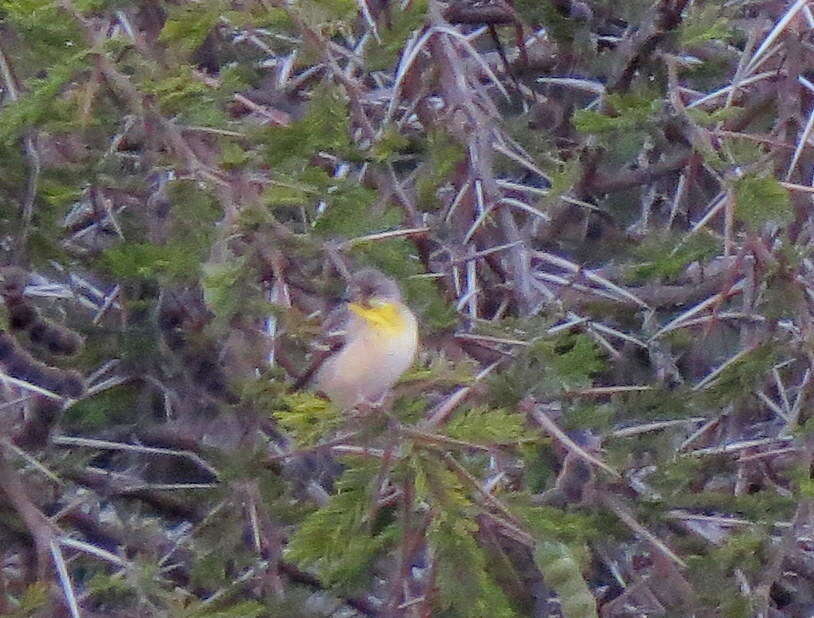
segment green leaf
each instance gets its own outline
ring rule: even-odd
[[[208,253],[216,232],[215,223],[221,216],[221,209],[210,193],[199,188],[195,182],[185,180],[173,182],[168,188],[168,198],[172,205],[171,216],[166,223],[170,235],[165,245],[142,242],[125,242],[104,252],[100,261],[114,276],[121,279],[144,280],[159,278],[179,282],[195,280],[200,276],[203,259]]]
[[[541,2],[537,0],[515,0],[513,6],[524,21],[535,26],[545,26],[547,34],[559,43],[568,44],[573,44],[578,25],[577,21],[562,13],[553,2]]]
[[[528,504],[516,504],[512,503],[513,511],[522,517],[530,532],[537,537],[568,544],[576,544],[581,545],[607,535],[608,523],[602,514],[590,514],[565,511],[561,509],[549,506],[528,506]],[[520,500],[527,500],[527,496],[519,496]]]
[[[465,618],[479,616],[488,616],[492,618],[510,618],[516,615],[504,594],[487,572],[487,559],[482,549],[478,546],[473,537],[478,527],[474,521],[443,514],[436,517],[426,534],[433,553],[436,572],[436,581],[441,609],[449,616],[458,616]]]
[[[591,377],[605,368],[605,363],[599,346],[587,334],[577,334],[560,340],[559,346],[551,353],[543,347],[543,354],[548,360],[558,379],[563,386],[571,389],[589,386],[592,382]]]
[[[323,580],[329,585],[338,587],[344,590],[352,590],[369,580],[372,563],[395,538],[395,527],[391,524],[380,527],[367,519],[371,508],[371,496],[378,474],[378,464],[366,462],[347,469],[336,483],[336,493],[327,505],[307,516],[291,539],[286,549],[286,556],[306,568],[316,568]]]
[[[316,444],[330,433],[342,425],[345,419],[342,411],[330,404],[327,400],[309,392],[300,391],[282,395],[275,403],[274,416],[287,431],[291,433],[299,446],[310,446]]]
[[[108,250],[102,255],[101,262],[117,279],[150,279],[165,275],[173,279],[192,279],[197,276],[200,266],[197,256],[188,252],[185,247],[158,245],[133,242],[123,244]]]
[[[436,195],[436,191],[444,182],[448,182],[452,173],[465,156],[464,148],[445,132],[439,131],[433,131],[428,134],[424,150],[422,172],[418,178],[417,184],[418,206],[422,209],[428,211],[435,210],[439,205]]]
[[[27,587],[19,601],[19,606],[11,613],[10,618],[29,618],[36,615],[44,609],[49,600],[49,587],[43,582],[34,582]]]
[[[725,17],[721,16],[721,7],[714,5],[710,5],[699,10],[691,11],[681,24],[678,33],[679,46],[685,49],[700,45],[708,41],[718,41],[725,42],[731,39],[733,35],[732,28],[728,25],[732,22]]]
[[[174,116],[184,122],[212,126],[223,126],[227,124],[225,115],[219,106],[219,92],[206,84],[194,74],[189,66],[183,65],[166,74],[162,74],[160,78],[152,78],[146,79],[141,83],[141,87],[144,92],[155,96],[162,112],[167,115]]]
[[[578,110],[574,112],[572,120],[575,127],[579,132],[596,134],[616,131],[628,131],[648,126],[653,120],[654,115],[662,108],[662,101],[649,94],[623,93],[614,93],[606,95],[606,104],[614,111],[613,116],[591,110]]]
[[[687,559],[690,580],[702,603],[708,607],[715,607],[718,615],[725,617],[750,616],[755,615],[752,599],[744,595],[743,589],[730,575],[736,569],[748,578],[757,576],[770,558],[770,548],[767,544],[768,534],[764,529],[750,529],[742,532],[733,531],[722,546],[711,550],[704,555],[691,556]]]
[[[737,219],[752,229],[758,228],[769,221],[784,226],[794,220],[794,213],[788,192],[774,177],[761,177],[754,175],[745,175],[737,180],[734,185],[735,197],[736,202],[735,213]]]
[[[104,573],[95,573],[87,583],[88,591],[94,596],[97,601],[101,601],[107,603],[120,602],[135,593],[131,584],[127,579]]]
[[[71,117],[65,113],[74,111],[65,105],[66,101],[59,96],[60,91],[73,79],[77,71],[84,67],[84,62],[87,52],[83,51],[69,56],[60,63],[49,68],[47,76],[33,81],[29,86],[28,92],[21,97],[14,105],[6,105],[0,109],[0,143],[10,144],[21,136],[27,128]]]
[[[568,334],[555,338],[541,337],[519,352],[515,362],[505,370],[492,377],[490,383],[494,402],[499,407],[513,408],[521,398],[529,395],[539,398],[547,398],[560,394],[564,391],[586,388],[592,384],[594,374],[601,372],[605,367],[605,362],[600,348],[586,334]]]
[[[389,127],[374,144],[371,150],[371,154],[374,161],[381,163],[387,162],[392,160],[402,151],[408,147],[410,143],[409,139],[400,133],[393,127]]]
[[[368,45],[366,51],[367,62],[370,70],[385,70],[391,67],[401,53],[409,36],[424,23],[428,4],[428,0],[416,0],[405,5],[390,7],[391,22],[388,28],[379,27],[378,32],[380,41],[375,41]]]
[[[644,241],[635,251],[645,262],[632,266],[629,272],[629,276],[632,281],[637,281],[658,278],[672,279],[678,276],[691,263],[709,259],[718,254],[720,247],[719,241],[712,235],[702,230],[688,237],[683,235],[674,237],[652,234],[648,237]]]
[[[402,217],[401,212],[394,208],[381,208],[376,204],[377,196],[375,192],[356,183],[348,181],[339,183],[326,196],[324,213],[317,218],[314,227],[315,232],[323,236],[336,236],[348,238],[386,230],[396,227],[400,224]]]
[[[750,396],[771,370],[777,360],[779,350],[775,345],[767,344],[751,349],[737,359],[726,366],[717,377],[704,391],[705,398],[718,405],[725,405],[729,402],[737,401],[744,397]]]
[[[239,168],[247,164],[252,158],[252,153],[239,144],[233,141],[225,141],[222,147],[220,160],[224,168],[228,169]]]
[[[274,308],[263,298],[262,291],[256,281],[256,272],[248,266],[246,256],[232,256],[222,263],[204,263],[203,268],[203,276],[201,282],[205,304],[216,315],[212,326],[215,330],[228,328],[230,322],[236,315],[268,315]]]
[[[598,616],[596,608],[596,601],[582,576],[579,564],[570,548],[563,543],[552,541],[538,541],[534,556],[537,566],[543,573],[546,581],[559,595],[563,613],[566,618],[594,618]]]
[[[614,407],[609,405],[584,404],[580,405],[576,405],[567,411],[564,421],[564,428],[569,430],[582,429],[592,429],[601,432],[610,428],[614,421],[616,421]]]
[[[65,61],[66,50],[74,51],[83,47],[83,38],[73,19],[66,19],[58,3],[47,0],[15,0],[0,3],[0,20],[8,25],[9,31],[13,31],[24,40],[24,59],[37,63],[38,68],[51,67],[51,72],[54,66]]]
[[[65,411],[63,418],[64,425],[72,429],[88,431],[120,423],[134,422],[138,419],[134,416],[134,412],[137,408],[138,395],[136,389],[126,385],[120,385],[98,393],[93,396],[81,399]],[[141,358],[142,366],[146,365],[147,357],[143,354]]]
[[[483,407],[478,407],[469,410],[465,413],[456,415],[452,421],[447,425],[446,434],[453,438],[480,444],[506,444],[518,441],[525,433],[525,419],[522,414],[510,413],[502,409],[491,409]]]
[[[426,535],[433,553],[440,604],[445,616],[481,616],[510,617],[515,615],[505,596],[487,571],[487,558],[473,537],[478,527],[474,517],[476,510],[460,480],[434,452],[421,450],[413,453],[407,462],[414,477],[414,484],[417,501],[431,505],[436,514]]]
[[[268,145],[266,159],[271,166],[288,170],[303,171],[312,156],[321,151],[332,153],[343,153],[351,150],[350,125],[346,100],[338,89],[327,85],[323,85],[315,89],[312,99],[303,118],[286,127],[271,127],[259,133],[259,138]]]
[[[351,25],[351,20],[357,15],[359,8],[355,0],[297,0],[292,10],[309,26],[315,29],[325,29],[333,33],[342,27]]]
[[[187,56],[196,50],[203,42],[218,22],[226,4],[217,0],[203,3],[182,4],[168,7],[169,13],[159,37],[161,42],[170,44]]]

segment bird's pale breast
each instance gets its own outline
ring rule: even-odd
[[[349,326],[347,343],[334,356],[328,359],[318,373],[316,381],[318,389],[325,393],[337,406],[348,408],[362,402],[373,402],[396,383],[400,377],[412,364],[417,348],[417,326],[415,318],[408,309],[400,307],[405,326],[395,333],[390,329],[377,329],[357,316]]]

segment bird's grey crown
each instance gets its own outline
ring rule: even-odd
[[[401,301],[401,292],[396,282],[379,271],[372,268],[367,268],[354,273],[351,277],[348,287],[348,295],[353,301],[366,300],[372,298],[381,298],[394,301]]]

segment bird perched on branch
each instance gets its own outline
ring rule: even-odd
[[[297,388],[311,383],[316,390],[323,393],[338,407],[348,409],[359,404],[373,404],[383,396],[412,364],[417,350],[417,320],[411,310],[403,303],[400,290],[396,282],[374,269],[364,269],[351,276],[346,294],[348,301],[329,314],[324,324],[321,350],[311,367],[297,382]]]

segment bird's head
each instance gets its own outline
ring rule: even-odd
[[[401,297],[401,292],[396,282],[375,269],[365,269],[356,273],[351,277],[348,287],[349,309],[355,314],[365,320],[368,325],[378,330],[394,334],[400,332],[406,326],[400,309]]]
[[[348,286],[347,294],[350,302],[369,308],[376,305],[381,305],[389,303],[396,303],[401,301],[401,292],[396,282],[379,271],[371,268],[360,271],[351,276]]]

